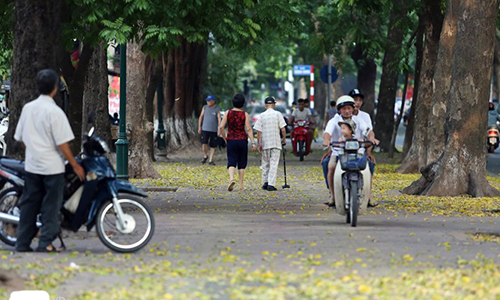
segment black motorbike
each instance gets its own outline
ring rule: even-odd
[[[86,182],[81,182],[68,163],[65,172],[66,183],[63,203],[60,212],[61,227],[77,232],[84,224],[88,232],[95,226],[99,239],[110,249],[117,252],[135,252],[144,247],[152,238],[155,226],[154,217],[150,209],[141,199],[147,197],[146,193],[135,187],[127,181],[117,180],[115,170],[105,155],[110,151],[105,141],[95,134],[93,127],[87,135],[82,151],[76,158],[85,170],[86,176]],[[0,189],[8,182],[11,186],[0,193],[0,239],[8,245],[14,246],[17,239],[17,227],[22,206],[20,202],[24,184],[24,162],[12,159],[0,158]],[[42,223],[38,221],[36,226],[41,227]]]

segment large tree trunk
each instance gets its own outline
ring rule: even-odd
[[[447,5],[447,12],[443,23],[438,54],[433,83],[433,91],[427,131],[428,138],[427,157],[427,162],[430,163],[436,161],[443,151],[445,139],[444,120],[446,116],[446,106],[451,84],[451,73],[453,53],[457,31],[458,13],[458,9],[460,4],[460,0],[448,0]]]
[[[14,46],[12,80],[11,99],[9,104],[10,114],[10,124],[7,142],[9,155],[18,157],[22,156],[24,152],[19,143],[15,142],[13,137],[22,108],[26,103],[36,98],[38,94],[36,80],[36,75],[38,71],[47,68],[58,69],[58,57],[56,49],[61,41],[61,31],[60,14],[61,2],[57,0],[16,0],[15,4],[16,20],[14,32]]]
[[[380,141],[379,147],[385,152],[389,151],[394,124],[394,112],[396,92],[399,71],[398,67],[400,59],[400,53],[404,36],[404,32],[402,28],[399,24],[400,20],[406,15],[407,7],[404,0],[398,0],[394,2],[391,14],[387,39],[388,43],[383,61],[383,70],[380,85],[378,101],[377,114],[375,118],[375,135]]]
[[[159,178],[160,176],[153,166],[151,158],[151,150],[152,144],[148,142],[153,134],[154,126],[152,122],[148,119],[146,105],[147,84],[148,82],[146,71],[146,57],[141,50],[141,45],[136,43],[129,43],[127,46],[127,92],[127,127],[130,131],[129,158],[129,178]]]
[[[407,155],[412,143],[413,136],[414,130],[415,118],[416,106],[418,98],[419,84],[420,77],[423,57],[423,47],[424,41],[423,41],[425,29],[425,19],[421,13],[419,16],[419,20],[418,25],[415,45],[416,49],[416,60],[415,64],[414,85],[414,89],[412,102],[410,110],[410,114],[408,120],[408,124],[405,132],[405,136],[403,148],[403,158]]]
[[[421,169],[423,177],[404,190],[407,193],[434,196],[455,196],[467,193],[475,197],[492,196],[499,196],[500,192],[489,185],[485,177],[486,157],[484,135],[487,125],[487,104],[489,96],[495,37],[495,32],[498,4],[497,0],[462,0],[459,7],[458,31],[452,59],[452,81],[447,103],[446,124],[446,141],[444,151],[437,161]]]
[[[92,54],[90,62],[89,61],[88,72],[85,81],[83,99],[83,112],[82,119],[84,123],[81,129],[82,136],[92,125],[87,123],[89,115],[93,112],[94,114],[94,124],[96,133],[106,141],[109,146],[111,146],[111,131],[109,119],[108,102],[108,86],[109,88],[107,69],[107,52],[105,43],[101,43],[100,45],[96,46]]]
[[[351,55],[356,65],[357,69],[357,88],[365,95],[363,107],[361,109],[369,114],[370,114],[372,120],[374,120],[375,114],[374,115],[375,103],[375,91],[376,73],[377,67],[373,59],[367,57],[362,48],[358,43],[353,51]]]
[[[439,41],[443,20],[443,15],[441,11],[440,1],[425,0],[423,13],[426,18],[425,27],[425,40],[421,71],[419,81],[418,99],[416,104],[414,130],[412,144],[402,164],[398,170],[401,173],[415,173],[422,167],[428,164],[427,156],[428,138],[427,130],[428,126],[428,116],[430,112],[430,107],[435,66],[437,62],[437,57],[439,46]]]
[[[198,115],[201,110],[202,94],[206,73],[207,43],[189,43],[184,38],[179,38],[180,46],[171,50],[170,51],[164,65],[165,93],[165,116],[166,144],[169,149],[178,149],[188,144],[192,143],[195,136],[195,128],[194,117]]]

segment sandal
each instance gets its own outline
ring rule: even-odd
[[[51,244],[50,243],[47,247],[43,248],[38,247],[36,250],[36,252],[54,253],[60,253],[62,250],[59,248],[57,248]]]
[[[234,187],[236,183],[234,180],[232,181],[231,181],[228,187],[228,191],[233,191]]]

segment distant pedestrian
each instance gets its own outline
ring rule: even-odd
[[[332,100],[331,102],[330,100],[330,108],[328,110],[328,120],[332,119],[338,112],[336,108],[336,102]],[[327,123],[326,121],[325,123]]]
[[[216,105],[215,96],[211,95],[206,98],[207,104],[203,108],[200,115],[198,125],[198,133],[201,134],[201,138],[202,148],[204,155],[202,162],[204,164],[208,160],[210,165],[215,165],[213,159],[216,148],[218,144],[219,126],[221,119],[220,112],[220,108]]]
[[[282,145],[286,145],[286,123],[281,113],[275,110],[276,102],[273,97],[267,97],[265,100],[265,105],[266,111],[260,115],[259,119],[255,123],[254,128],[257,132],[258,148],[260,153],[262,153],[262,160],[261,164],[263,185],[262,188],[269,191],[275,191],[277,190],[275,186],[280,156]]]
[[[232,98],[233,105],[233,109],[229,110],[224,116],[220,125],[219,129],[222,136],[227,142],[227,154],[228,164],[227,164],[230,180],[228,191],[232,191],[236,183],[234,177],[236,166],[239,171],[239,189],[243,191],[244,171],[247,165],[248,151],[248,138],[250,138],[252,145],[252,151],[256,151],[256,147],[253,135],[253,131],[250,124],[250,118],[248,113],[242,110],[245,104],[245,97],[241,94],[237,94]],[[228,127],[228,132],[226,138],[225,129],[226,123]]]

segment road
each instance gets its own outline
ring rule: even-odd
[[[345,224],[345,218],[326,208],[323,203],[328,197],[318,162],[321,151],[317,150],[302,163],[295,157],[287,156],[288,179],[291,189],[268,192],[260,189],[259,155],[251,154],[247,176],[247,191],[226,192],[226,173],[224,156],[218,152],[215,167],[199,165],[199,153],[189,158],[172,158],[166,163],[161,163],[157,168],[172,177],[168,182],[179,187],[178,192],[153,192],[147,202],[155,210],[156,230],[153,240],[143,251],[130,255],[112,253],[100,243],[94,232],[66,233],[66,243],[70,249],[62,254],[14,253],[11,248],[1,244],[2,260],[27,280],[27,287],[49,290],[54,297],[63,297],[67,300],[102,299],[347,299],[420,299],[415,289],[427,294],[426,298],[449,298],[468,291],[460,279],[456,288],[449,280],[451,275],[472,277],[470,284],[481,282],[482,286],[471,286],[474,293],[493,291],[500,283],[500,277],[489,276],[491,282],[484,284],[487,275],[468,273],[482,270],[484,262],[494,260],[493,267],[498,270],[500,243],[473,241],[469,233],[498,233],[498,217],[487,215],[478,217],[446,216],[435,213],[411,212],[391,207],[403,202],[380,198],[380,206],[359,217],[358,227],[353,228]],[[397,175],[397,180],[385,174],[381,160],[376,181],[377,191],[386,194],[390,186],[411,175]],[[474,268],[460,269],[471,261],[475,263]],[[281,169],[278,187],[283,184]]]

